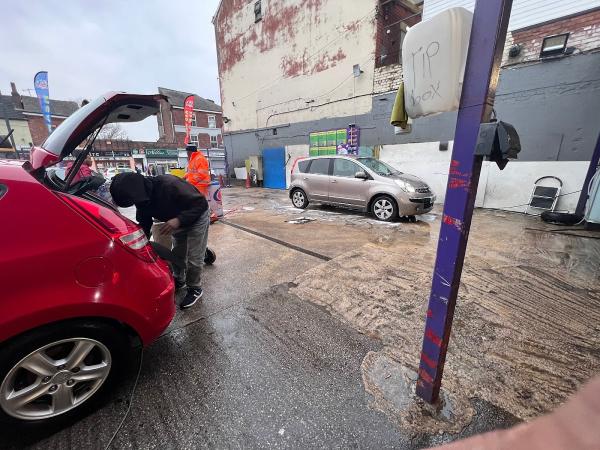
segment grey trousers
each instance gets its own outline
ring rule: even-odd
[[[207,210],[196,222],[189,226],[175,231],[172,235],[172,250],[175,257],[184,263],[183,267],[174,266],[174,277],[181,283],[185,283],[189,287],[201,287],[201,274],[207,246],[208,238],[208,229],[210,222],[210,210]]]

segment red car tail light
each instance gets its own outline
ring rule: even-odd
[[[96,203],[79,197],[63,193],[56,193],[60,198],[85,216],[104,233],[112,239],[119,242],[126,249],[139,258],[147,262],[154,262],[158,259],[156,254],[150,245],[148,240],[144,232],[138,225],[114,211]]]
[[[121,243],[127,248],[133,251],[135,255],[148,262],[155,262],[158,257],[150,245],[148,240],[143,230],[138,227],[138,229],[130,233],[121,235],[118,238]]]

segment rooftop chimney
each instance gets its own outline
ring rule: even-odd
[[[17,91],[16,84],[13,82],[10,83],[11,87],[11,95],[14,108],[23,109],[23,105],[21,99],[21,97]]]

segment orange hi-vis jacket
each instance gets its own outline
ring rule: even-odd
[[[205,157],[201,152],[194,152],[189,159],[187,170],[184,179],[193,185],[208,199],[209,194],[209,188],[211,181],[209,166],[208,160]]]

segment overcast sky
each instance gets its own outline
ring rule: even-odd
[[[92,1],[2,0],[2,25],[0,29],[0,92],[10,94],[10,82],[14,81],[22,94],[29,95],[25,89],[33,89],[33,76],[40,70],[48,70],[50,98],[73,100],[92,99],[107,91],[120,90],[136,93],[156,93],[159,86],[194,93],[220,103],[214,32],[211,21],[219,0],[154,0],[134,1],[112,0]],[[152,117],[139,124],[129,126],[128,132],[130,139],[157,140],[156,118]]]

